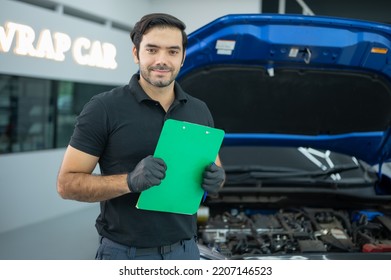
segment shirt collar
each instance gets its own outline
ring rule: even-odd
[[[129,87],[130,91],[134,94],[136,99],[139,103],[145,100],[152,100],[145,92],[142,88],[139,83],[140,75],[138,74],[134,74],[129,82]],[[186,103],[188,99],[187,95],[176,81],[174,81],[175,85],[174,83],[175,100],[182,102]]]

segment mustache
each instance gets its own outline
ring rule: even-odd
[[[148,67],[149,70],[153,70],[164,71],[172,71],[172,68],[167,66],[161,65],[157,65],[159,66],[154,66]]]

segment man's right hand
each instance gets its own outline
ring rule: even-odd
[[[136,166],[132,172],[128,173],[127,179],[127,183],[130,191],[134,193],[138,193],[148,189],[153,186],[159,185],[164,178],[166,173],[167,167],[165,163],[162,159],[154,157],[150,155],[140,161]]]

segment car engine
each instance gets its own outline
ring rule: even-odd
[[[308,208],[272,210],[237,209],[233,208],[227,211],[207,217],[202,220],[202,214],[199,223],[199,243],[221,254],[227,258],[232,258],[245,255],[277,255],[342,252],[361,252],[365,253],[378,252],[391,252],[391,218],[380,212],[367,210],[361,211],[340,210],[321,208],[322,209]]]

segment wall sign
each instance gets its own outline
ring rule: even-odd
[[[110,69],[117,69],[116,55],[117,53],[116,48],[113,44],[96,40],[94,41],[84,37],[80,37],[73,40],[69,35],[59,32],[53,32],[48,29],[41,30],[37,37],[33,28],[27,25],[11,22],[7,22],[4,27],[0,25],[0,52],[8,53],[14,45],[13,53],[17,55],[26,56],[52,60],[60,62],[66,60],[66,53],[70,52],[75,62],[81,65]]]

